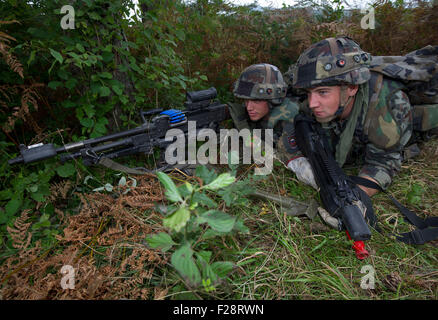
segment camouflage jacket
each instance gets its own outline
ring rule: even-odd
[[[374,178],[384,190],[389,186],[394,176],[401,169],[402,151],[410,139],[413,130],[412,109],[407,95],[401,90],[402,86],[399,82],[384,78],[381,84],[372,82],[376,78],[372,76],[370,81],[360,86],[367,86],[368,95],[361,104],[361,108],[351,142],[349,142],[349,149],[347,153],[346,163],[355,163],[359,162],[363,164],[358,176]],[[347,123],[348,119],[336,120],[322,124],[331,144],[334,153]],[[301,107],[305,112],[310,113],[306,100]],[[375,85],[381,87],[379,94],[374,94]]]
[[[270,111],[267,117],[261,120],[255,122],[250,120],[245,107],[243,104],[235,103],[228,103],[231,116],[236,127],[239,130],[246,128],[251,129],[273,129],[273,138],[276,158],[287,164],[288,160],[295,155],[296,150],[292,150],[284,147],[283,141],[287,141],[287,137],[293,128],[293,120],[299,111],[299,104],[293,99],[285,98],[282,104],[274,107]]]

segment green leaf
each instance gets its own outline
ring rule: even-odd
[[[158,178],[163,185],[166,190],[165,195],[168,200],[172,202],[182,202],[183,200],[180,195],[177,188],[171,178],[166,174],[162,172],[158,172],[157,175]]]
[[[109,88],[105,86],[101,86],[99,89],[99,93],[101,97],[105,97],[110,95],[111,92]]]
[[[94,12],[88,12],[87,15],[88,13],[89,17],[93,19],[98,21],[102,20],[102,17],[96,13]]]
[[[146,240],[151,247],[155,249],[157,248],[164,252],[168,251],[172,246],[176,244],[172,239],[169,234],[168,234],[164,232],[160,232],[160,233],[152,235],[147,237]]]
[[[198,217],[197,221],[200,223],[207,223],[212,229],[216,231],[226,233],[224,232],[229,232],[232,230],[236,220],[236,217],[231,216],[223,212],[216,210],[209,210]]]
[[[59,81],[52,81],[48,83],[48,87],[55,90],[56,88],[61,86],[62,88],[63,84],[63,83]]]
[[[185,39],[185,35],[184,31],[179,29],[180,30],[175,30],[175,33],[178,39],[182,41],[186,40]]]
[[[58,52],[50,48],[49,49],[51,54],[61,65],[63,61],[63,59],[62,55]]]
[[[123,94],[123,90],[120,86],[116,85],[114,85],[113,84],[112,89],[116,94],[120,96],[121,95]]]
[[[113,75],[111,73],[107,72],[101,72],[100,74],[99,72],[99,77],[107,79],[112,79],[113,77]]]
[[[200,251],[195,254],[199,257],[202,257],[203,260],[205,260],[205,262],[209,263],[210,259],[211,259],[212,253],[211,251]]]
[[[55,169],[57,170],[58,175],[64,178],[72,176],[76,171],[76,170],[73,164],[69,163],[65,163],[65,164]]]
[[[35,193],[31,193],[31,197],[36,201],[39,202],[43,202],[45,200],[44,195],[44,194],[37,192]]]
[[[171,215],[163,219],[163,226],[175,231],[178,232],[187,224],[187,222],[190,218],[190,212],[187,208],[183,207],[181,207],[175,212]]]
[[[195,202],[199,203],[208,207],[209,208],[217,208],[217,203],[204,194],[199,192],[195,192],[192,199]]]
[[[174,252],[171,258],[171,263],[184,279],[193,285],[199,285],[201,282],[201,276],[200,272],[193,259],[193,251],[188,243],[186,244]]]
[[[88,118],[84,118],[80,120],[80,122],[84,127],[88,128],[92,128],[94,124],[94,123],[93,119]]]
[[[211,265],[211,267],[215,274],[216,274],[221,278],[225,278],[228,274],[228,273],[232,271],[234,264],[231,262],[227,261],[224,261],[220,262],[216,262]]]
[[[211,190],[217,190],[228,186],[234,182],[235,181],[235,177],[231,176],[230,173],[226,172],[228,173],[223,173],[219,175],[216,179],[207,185],[203,187],[204,189]]]
[[[204,184],[208,184],[214,180],[215,178],[216,180],[217,175],[214,170],[211,170],[211,171],[205,166],[197,166],[196,169],[196,176],[200,177],[203,180]]]
[[[244,223],[241,219],[237,219],[233,227],[233,230],[237,232],[243,233],[244,234],[248,234],[250,233],[249,228],[244,225]]]
[[[203,251],[196,253],[198,264],[201,268],[202,274],[204,279],[209,279],[213,282],[216,282],[218,277],[209,264],[210,258],[212,253],[209,251]]]
[[[65,86],[66,87],[71,90],[72,89],[76,86],[77,82],[78,81],[74,78],[70,78],[70,79],[66,81]]]
[[[6,204],[5,208],[6,214],[7,216],[11,216],[15,214],[18,211],[22,204],[22,200],[19,198],[13,198]]]
[[[7,200],[12,198],[13,194],[13,192],[9,189],[4,190],[0,191],[0,201],[2,201]]]
[[[32,51],[27,63],[28,67],[30,66],[30,65],[33,61],[35,57],[36,51],[37,50],[34,50]]]
[[[76,47],[81,53],[84,53],[85,51],[84,47],[80,44],[78,43],[77,42]]]

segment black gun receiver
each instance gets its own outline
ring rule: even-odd
[[[367,240],[371,239],[371,232],[365,219],[363,212],[359,206],[360,202],[368,204],[371,202],[366,194],[353,182],[347,176],[340,167],[336,161],[331,150],[327,137],[324,133],[319,123],[314,119],[304,114],[298,114],[294,119],[297,144],[302,153],[307,157],[312,167],[317,184],[320,189],[319,193],[324,207],[331,216],[338,219],[338,227],[340,231],[346,229],[349,235],[355,242]],[[366,210],[373,210],[372,205],[366,205]],[[374,215],[370,211],[369,215]]]

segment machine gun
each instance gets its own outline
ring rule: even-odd
[[[45,144],[41,143],[29,146],[20,145],[20,151],[21,155],[7,162],[11,165],[33,163],[54,157],[59,154],[62,163],[72,159],[82,158],[85,166],[106,163],[102,161],[141,153],[152,154],[155,148],[165,149],[173,141],[166,141],[165,137],[168,130],[172,128],[179,128],[186,136],[189,130],[188,121],[195,121],[197,131],[204,128],[213,129],[217,131],[221,122],[230,118],[226,104],[223,104],[216,100],[217,92],[215,87],[200,91],[186,92],[185,110],[172,110],[155,109],[147,111],[139,111],[143,124],[135,128],[101,137],[70,143],[58,148],[51,144]],[[155,116],[148,122],[145,117]]]
[[[361,205],[366,207],[367,217],[375,217],[370,199],[354,182],[350,180],[340,167],[334,158],[326,136],[322,130],[321,126],[313,119],[303,114],[298,114],[294,119],[297,144],[302,153],[307,157],[312,167],[317,185],[320,187],[320,196],[324,207],[330,215],[338,220],[338,229],[342,230],[346,229],[348,238],[354,240],[353,248],[356,252],[356,255],[360,260],[365,258],[370,254],[365,250],[363,241],[371,239],[371,233],[363,214],[364,208],[360,208]]]

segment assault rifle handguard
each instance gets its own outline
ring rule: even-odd
[[[61,163],[76,158],[82,158],[85,165],[96,165],[102,157],[111,159],[140,153],[151,154],[155,147],[163,149],[173,142],[165,140],[166,132],[172,128],[181,129],[186,136],[188,132],[188,121],[196,121],[196,131],[205,128],[217,130],[222,121],[230,118],[226,104],[223,104],[216,100],[217,90],[212,86],[210,89],[186,93],[185,110],[170,110],[156,109],[140,112],[143,124],[136,128],[100,137],[67,144],[61,147],[57,147],[52,144],[45,144],[41,143],[29,146],[20,145],[20,156],[8,161],[9,165],[33,163],[60,155]],[[146,116],[154,116],[151,121],[146,121]]]
[[[303,114],[299,114],[294,118],[295,128],[295,135],[298,147],[301,151],[308,159],[312,167],[315,177],[316,182],[320,189],[320,195],[324,208],[328,211],[330,215],[338,219],[338,226],[339,230],[347,229],[347,234],[356,242],[367,240],[371,239],[371,233],[362,211],[358,205],[363,198],[364,194],[355,183],[349,180],[347,175],[345,174],[336,161],[331,151],[328,140],[321,127],[313,118]],[[366,210],[373,210],[371,206],[366,206]],[[365,250],[362,254],[367,255]],[[360,245],[360,243],[355,243],[355,245]]]

